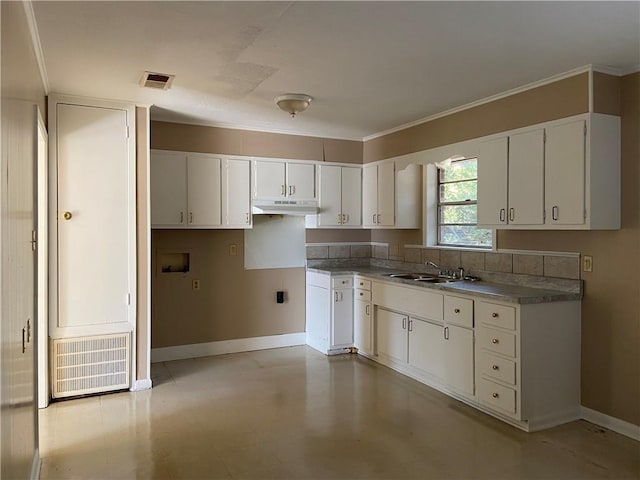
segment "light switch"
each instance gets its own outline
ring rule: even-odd
[[[593,270],[593,257],[588,255],[584,255],[586,256],[583,256],[583,271],[586,272],[592,272]]]
[[[229,247],[229,255],[232,256],[236,256],[237,254],[237,245],[235,244],[230,244]]]

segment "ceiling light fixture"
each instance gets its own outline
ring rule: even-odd
[[[274,103],[276,103],[280,109],[288,113],[294,118],[297,114],[306,110],[312,101],[314,99],[310,96],[305,94],[290,94],[281,95],[274,98]]]

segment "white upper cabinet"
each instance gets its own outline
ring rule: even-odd
[[[223,187],[222,191],[223,213],[223,225],[226,227],[243,228],[250,228],[252,220],[250,201],[250,160],[246,159],[226,158],[223,161]]]
[[[478,224],[485,225],[505,225],[507,221],[507,213],[508,159],[508,137],[501,137],[489,141],[481,142],[479,146],[478,163],[478,201]]]
[[[216,156],[203,154],[188,154],[187,159],[187,203],[188,211],[187,226],[200,227],[217,226],[221,225],[221,158]]]
[[[363,167],[363,225],[371,227],[380,227],[382,226],[391,227],[395,225],[395,162],[386,162],[375,165],[370,165]]]
[[[318,181],[319,203],[318,226],[324,227],[349,226],[361,226],[361,216],[362,184],[360,167],[348,167],[319,165],[318,170]]]
[[[315,165],[311,163],[302,163],[279,161],[258,160],[254,162],[254,181],[253,198],[260,199],[280,199],[287,198],[293,200],[315,200]]]
[[[584,120],[580,120],[546,128],[545,173],[545,209],[547,216],[547,223],[559,225],[564,224],[583,224],[585,220],[585,146],[586,124]]]
[[[540,129],[511,136],[509,140],[508,173],[508,220],[510,224],[519,225],[540,225],[544,223],[544,130]]]
[[[151,151],[150,179],[151,225],[157,227],[180,227],[186,225],[187,211],[187,154],[179,152],[167,152]]]
[[[497,228],[548,229],[620,229],[620,117],[601,114],[584,114],[575,117],[546,123],[520,133],[480,142],[478,162],[478,222],[481,226]]]

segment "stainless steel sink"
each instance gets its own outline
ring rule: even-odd
[[[416,280],[424,277],[424,275],[419,273],[391,273],[393,274],[388,274],[389,277],[394,278],[413,280]]]
[[[422,277],[418,278],[414,278],[415,281],[433,283],[450,283],[459,281],[459,279],[455,279],[436,277]]]

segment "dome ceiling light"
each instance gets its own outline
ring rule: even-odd
[[[291,93],[278,96],[274,98],[274,103],[276,103],[280,109],[290,114],[292,118],[297,114],[306,110],[312,101],[314,99],[310,96],[305,94],[294,94]]]

